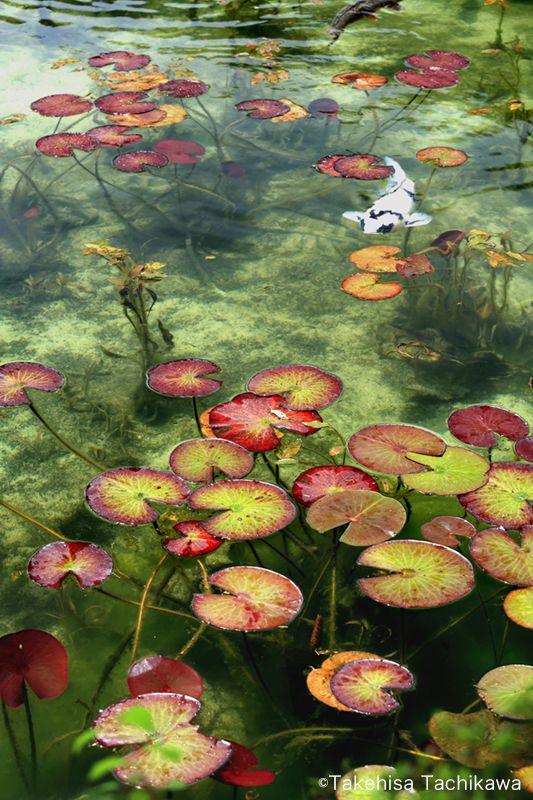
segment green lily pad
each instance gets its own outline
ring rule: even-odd
[[[267,369],[250,378],[246,391],[262,396],[273,395],[288,392],[283,403],[285,407],[294,410],[311,410],[324,407],[338,398],[342,390],[342,382],[335,376],[324,372],[316,367],[305,365],[289,365]]]
[[[225,539],[240,540],[257,538],[269,535],[281,529],[291,522],[295,515],[296,509],[282,489],[269,483],[253,480],[236,480],[234,481],[221,481],[201,487],[192,494],[189,501],[190,508],[195,510],[214,509],[226,509],[223,513],[209,519],[201,521],[201,526],[213,536]]]
[[[511,462],[493,463],[488,473],[488,479],[484,486],[474,491],[459,495],[458,499],[465,509],[474,516],[494,526],[501,526],[508,529],[520,529],[526,525],[533,525],[533,509],[528,500],[533,500],[533,465]]]
[[[380,424],[366,427],[353,434],[347,444],[348,450],[354,459],[363,466],[374,471],[394,475],[401,475],[420,472],[425,468],[415,464],[406,457],[407,452],[419,453],[428,455],[439,456],[443,454],[446,448],[444,441],[439,437],[431,432],[415,426],[399,424]]]
[[[304,600],[299,588],[291,580],[280,574],[263,568],[247,566],[238,566],[224,569],[210,575],[208,579],[212,585],[224,592],[224,594],[194,594],[192,604],[193,610],[201,620],[219,628],[242,631],[270,629],[289,623],[299,611]]]
[[[470,544],[470,551],[473,558],[484,571],[505,582],[517,586],[533,586],[533,526],[525,526],[522,530],[521,545],[517,544],[515,540],[502,528],[486,528],[475,535]]]
[[[307,522],[312,528],[321,532],[349,523],[340,540],[345,543],[356,546],[366,546],[386,541],[397,534],[403,527],[406,521],[406,513],[404,507],[395,499],[383,496],[377,492],[365,489],[350,489],[327,494],[313,503],[308,512]]]
[[[414,677],[410,671],[396,662],[384,659],[362,659],[348,663],[341,667],[330,680],[330,691],[339,702],[361,714],[374,715],[390,714],[400,707],[400,702],[386,691],[392,689],[412,689],[414,685]]]
[[[414,540],[399,540],[375,545],[364,551],[357,560],[359,564],[389,571],[393,574],[361,579],[358,582],[363,592],[378,602],[388,605],[406,608],[426,608],[444,605],[465,596],[474,586],[474,574],[472,566],[468,560],[452,549],[436,544]]]
[[[409,487],[425,493],[446,496],[473,491],[484,485],[488,480],[487,475],[490,465],[488,461],[479,455],[463,448],[448,446],[443,454],[439,456],[424,455],[408,452],[406,456],[417,463],[430,467],[429,471],[414,475],[402,476],[404,483]]]
[[[517,624],[523,627],[533,629],[533,588],[529,588],[518,589],[510,592],[505,598],[503,607],[507,617]]]
[[[439,516],[421,526],[421,532],[426,539],[434,543],[450,547],[454,547],[460,545],[457,536],[471,537],[475,535],[476,529],[474,525],[468,521],[460,517],[448,516]]]
[[[233,442],[218,438],[188,440],[177,446],[170,455],[169,463],[171,470],[185,480],[194,483],[202,483],[213,482],[214,467],[232,479],[241,478],[253,469],[253,458],[245,448]]]
[[[533,720],[533,666],[513,664],[495,668],[484,675],[478,683],[476,688],[479,695],[491,711],[499,716],[519,720]]]
[[[337,781],[336,796],[337,800],[416,800],[420,795],[416,791],[409,789],[395,790],[395,778],[398,785],[404,785],[398,780],[395,768],[383,765],[367,765],[350,771],[344,775]]]

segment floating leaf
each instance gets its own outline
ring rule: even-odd
[[[225,512],[209,519],[201,521],[201,525],[208,533],[219,538],[235,540],[256,538],[269,535],[281,529],[291,522],[295,515],[296,509],[282,489],[266,482],[254,480],[236,480],[234,481],[221,481],[201,487],[192,493],[189,502],[190,508],[195,510],[206,509],[226,509]]]
[[[366,550],[359,556],[358,564],[392,572],[393,574],[361,579],[358,582],[363,592],[378,602],[388,605],[405,608],[426,608],[444,605],[465,596],[474,587],[474,574],[472,566],[468,560],[454,550],[433,543],[414,540],[397,540],[374,545]]]
[[[160,84],[158,87],[158,91],[170,95],[168,96],[183,98],[194,97],[202,95],[209,90],[209,86],[200,81],[194,80],[179,79]]]
[[[498,445],[498,441],[493,434],[493,432],[515,441],[527,436],[529,432],[529,427],[525,420],[517,414],[499,407],[484,405],[478,405],[454,411],[450,416],[447,423],[450,431],[457,439],[469,445],[479,447],[493,447]]]
[[[297,364],[271,368],[258,373],[251,378],[247,386],[248,391],[261,396],[278,395],[284,392],[288,392],[283,404],[286,408],[299,411],[321,408],[334,402],[340,395],[342,391],[342,383],[340,379],[315,367]]]
[[[64,132],[50,135],[42,137],[36,141],[35,146],[37,150],[45,155],[55,157],[68,157],[73,155],[73,149],[78,149],[87,152],[96,149],[99,145],[98,139],[94,136],[86,134]]]
[[[54,636],[44,631],[29,629],[6,635],[0,638],[0,695],[5,704],[11,708],[17,708],[25,702],[23,682],[26,682],[39,699],[49,699],[57,697],[66,689],[68,682],[67,672],[68,660],[65,648]]]
[[[126,76],[113,75],[106,81],[114,90],[123,91],[149,91],[168,81],[168,75],[155,71],[141,75],[137,73],[130,74],[130,77]],[[122,79],[118,80],[119,76]]]
[[[59,588],[63,581],[69,573],[75,577],[82,589],[92,587],[100,584],[108,578],[113,568],[113,560],[104,549],[92,543],[76,541],[71,542],[53,542],[39,549],[31,558],[28,565],[28,573],[30,578],[39,585],[44,587]]]
[[[147,373],[147,385],[154,391],[160,394],[175,397],[194,397],[205,396],[215,393],[222,385],[222,381],[204,377],[220,371],[219,367],[211,361],[200,359],[181,359],[162,363],[150,369]]]
[[[195,557],[204,555],[217,549],[224,543],[220,538],[216,538],[203,529],[198,521],[183,521],[173,526],[173,529],[184,535],[178,538],[167,538],[162,541],[163,547],[168,551],[182,557]]]
[[[502,528],[486,528],[475,535],[470,544],[470,551],[473,558],[482,569],[500,580],[516,586],[533,586],[533,526],[527,525],[522,529],[521,545],[517,544],[515,540]]]
[[[158,123],[166,119],[166,112],[161,108],[157,108],[152,111],[141,114],[126,113],[118,115],[111,115],[108,118],[112,123],[129,127],[153,127]]]
[[[520,529],[525,525],[533,525],[533,509],[528,500],[533,500],[533,465],[508,462],[492,464],[488,473],[488,480],[480,489],[464,494],[459,495],[458,499],[463,507],[474,516],[494,526],[501,526],[508,529]]]
[[[259,765],[259,761],[252,751],[240,744],[231,740],[228,740],[232,746],[233,750],[232,754],[224,766],[210,776],[219,782],[235,786],[259,786],[266,785],[274,781],[276,776],[271,772],[267,770],[253,770],[249,768]]]
[[[381,300],[390,298],[395,296],[401,292],[402,288],[400,284],[395,282],[390,283],[378,284],[381,276],[371,273],[355,273],[344,280],[341,287],[344,291],[360,299],[369,300]]]
[[[175,788],[193,783],[210,774],[225,763],[231,753],[231,746],[229,742],[212,738],[199,733],[196,726],[189,724],[200,708],[199,700],[180,694],[162,692],[146,694],[113,704],[98,715],[92,726],[97,743],[107,747],[134,745],[138,747],[123,758],[123,765],[113,770],[118,779],[137,787],[158,789]]]
[[[43,97],[33,102],[30,107],[33,110],[44,116],[51,117],[60,117],[76,115],[83,113],[89,110],[93,107],[93,103],[88,100],[72,94],[59,94]]]
[[[340,108],[338,103],[334,99],[328,98],[319,98],[314,100],[309,104],[308,109],[309,112],[313,118],[320,119],[324,118],[333,120],[336,119]]]
[[[415,72],[412,70],[404,70],[400,71],[395,74],[396,79],[402,83],[419,88],[431,89],[448,87],[455,85],[459,82],[459,76],[453,71],[435,68],[427,68],[420,72]]]
[[[118,155],[111,161],[114,167],[122,171],[140,173],[145,172],[147,166],[159,168],[165,166],[168,162],[167,156],[151,151],[139,150]]]
[[[175,163],[194,163],[200,160],[197,156],[206,154],[205,148],[197,143],[176,139],[164,139],[157,142],[153,148],[155,152],[161,153],[167,157],[170,162]]]
[[[360,489],[350,489],[328,494],[312,504],[307,516],[307,522],[313,529],[323,532],[344,524],[349,523],[339,540],[352,546],[366,546],[385,541],[396,535],[403,527],[406,521],[406,513],[404,508],[397,500],[383,496],[375,491]]]
[[[186,695],[194,698],[199,699],[203,692],[203,682],[200,676],[195,670],[183,663],[174,659],[160,656],[155,656],[142,659],[131,665],[127,675],[128,689],[133,696],[138,696],[142,694],[168,692]]]
[[[171,452],[169,463],[171,470],[187,481],[195,483],[209,483],[213,481],[215,468],[231,479],[242,478],[253,468],[254,463],[253,458],[245,448],[226,439],[210,438],[208,439],[196,439],[182,443]]]
[[[99,475],[88,484],[86,491],[86,499],[90,509],[103,518],[115,523],[127,525],[139,525],[155,521],[159,516],[150,505],[148,501],[178,506],[185,502],[190,492],[186,483],[179,477],[171,473],[146,467],[140,468],[118,468]]]
[[[450,244],[458,245],[465,236],[464,232],[456,230],[452,230],[444,232],[431,242],[429,246],[439,248],[445,257],[452,253],[452,248]]]
[[[255,119],[270,119],[276,117],[282,116],[290,111],[290,106],[284,102],[274,100],[262,99],[252,100],[241,102],[234,107],[240,111],[252,111],[248,116]]]
[[[312,695],[321,702],[338,710],[352,712],[355,710],[344,705],[332,694],[330,686],[330,680],[341,667],[351,662],[361,659],[381,659],[381,657],[374,654],[363,651],[347,651],[334,654],[325,660],[320,668],[312,670],[307,677],[307,686]]]
[[[299,611],[303,602],[303,597],[298,587],[289,579],[273,571],[257,567],[238,566],[224,569],[212,574],[208,579],[211,584],[225,593],[223,594],[194,594],[192,604],[193,610],[202,621],[224,629],[245,631],[270,629],[289,623]]]
[[[396,260],[395,255],[401,252],[400,248],[394,246],[382,245],[376,245],[363,248],[354,252],[350,256],[350,261],[356,265],[358,269],[377,273],[384,272],[388,272],[392,273],[396,272]]]
[[[148,96],[146,92],[132,92],[119,92],[102,96],[95,101],[95,104],[102,112],[114,115],[126,113],[135,114],[142,114],[154,110],[157,104],[151,100],[145,100]]]
[[[533,666],[512,664],[495,668],[484,675],[476,686],[476,690],[491,711],[499,716],[517,720],[533,720]]]
[[[468,157],[464,152],[446,147],[439,147],[425,148],[417,152],[416,156],[420,161],[430,163],[435,166],[444,167],[452,167],[457,166],[465,162]]]
[[[95,127],[87,132],[87,135],[97,138],[101,147],[121,147],[139,141],[143,138],[140,134],[129,132],[128,126],[110,125]]]
[[[512,591],[505,598],[503,607],[506,614],[512,621],[521,626],[526,628],[533,629],[533,588],[525,588]]]
[[[362,180],[386,179],[394,173],[394,168],[381,163],[382,159],[378,157],[370,155],[353,155],[342,157],[334,162],[334,169],[344,177]]]
[[[163,113],[165,115],[151,124],[150,127],[162,127],[181,122],[186,116],[186,112],[184,108],[178,105],[162,104],[158,108],[159,113]]]
[[[397,259],[395,267],[397,272],[403,277],[408,278],[415,278],[420,276],[420,275],[432,273],[434,270],[433,266],[428,258],[423,254],[414,254],[414,255],[404,258]]]
[[[134,54],[127,51],[113,51],[115,52],[102,53],[88,59],[89,65],[95,67],[103,67],[111,64],[115,64],[114,69],[117,71],[135,69],[140,69],[146,66],[151,60],[149,56],[142,54]]]
[[[459,447],[448,446],[442,455],[436,456],[407,453],[407,457],[419,464],[428,466],[431,470],[412,475],[402,475],[402,479],[406,485],[421,492],[444,496],[473,491],[484,485],[488,479],[489,462],[476,453]]]
[[[463,518],[451,516],[437,516],[429,522],[423,524],[421,528],[421,532],[426,539],[434,543],[450,547],[454,547],[459,545],[459,540],[455,537],[460,536],[471,537],[476,534],[476,529],[474,525]]]
[[[400,703],[385,690],[396,689],[406,690],[414,688],[414,677],[408,669],[393,661],[382,659],[363,659],[348,663],[339,669],[331,679],[330,686],[333,695],[343,704],[362,714],[373,715],[390,714],[400,707]]]
[[[380,424],[366,427],[353,434],[347,444],[348,449],[353,458],[363,466],[374,471],[394,475],[403,475],[421,472],[424,467],[415,464],[406,455],[407,451],[427,455],[439,456],[444,453],[446,446],[443,440],[435,434],[425,429],[415,426],[399,424]]]
[[[289,111],[280,116],[277,115],[271,119],[273,123],[293,121],[299,119],[309,116],[309,112],[301,106],[294,103],[288,99],[284,98],[279,101],[289,106]]]
[[[214,407],[209,414],[209,424],[215,435],[236,442],[252,452],[261,452],[275,449],[279,444],[279,435],[275,429],[281,428],[306,436],[316,432],[318,428],[309,426],[307,422],[323,422],[317,411],[294,411],[284,406],[285,398],[278,395],[263,398],[249,392],[238,395],[228,402]]]
[[[24,389],[29,388],[53,393],[63,386],[65,379],[63,375],[55,369],[38,363],[28,362],[12,362],[0,366],[0,407],[16,406],[32,403]]]
[[[340,466],[326,465],[309,469],[299,475],[292,486],[292,493],[297,502],[308,508],[319,499],[327,495],[348,489],[364,489],[379,492],[379,487],[376,481],[369,475],[361,470],[351,466]]]
[[[320,159],[314,166],[320,172],[327,175],[338,178],[344,177],[339,172],[334,169],[334,164],[346,156],[342,154],[331,154],[333,155],[328,155]]]
[[[388,81],[387,77],[359,72],[348,72],[336,75],[332,79],[332,83],[345,84],[353,84],[352,88],[360,90],[370,90],[385,85]]]
[[[469,61],[466,57],[452,51],[433,50],[431,51],[425,51],[425,56],[415,55],[411,55],[405,59],[405,63],[413,67],[421,69],[430,68],[438,68],[446,70],[452,70],[463,69],[469,66]]]

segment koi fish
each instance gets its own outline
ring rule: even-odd
[[[334,43],[344,31],[348,25],[362,18],[366,17],[372,19],[378,19],[373,12],[383,8],[389,8],[399,11],[403,11],[403,8],[398,4],[403,0],[356,0],[358,1],[341,9],[334,18],[327,34],[333,37],[329,44],[330,45]]]
[[[348,211],[343,213],[344,217],[359,222],[362,232],[369,234],[382,234],[394,232],[404,227],[420,226],[427,224],[431,221],[431,216],[420,213],[414,213],[415,199],[414,182],[407,178],[404,171],[397,162],[390,158],[384,158],[384,164],[394,167],[394,172],[387,182],[384,192],[372,206],[365,212]]]

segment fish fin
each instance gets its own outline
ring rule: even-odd
[[[426,214],[420,213],[414,213],[409,216],[409,220],[404,224],[410,227],[415,226],[419,226],[427,224],[432,221],[432,217]]]
[[[389,157],[385,157],[383,160],[385,165],[394,167],[394,172],[389,178],[385,187],[385,193],[389,192],[392,189],[406,179],[406,175],[404,171],[400,165],[393,159]]]
[[[357,222],[360,223],[362,219],[364,216],[364,212],[349,211],[345,211],[342,216],[346,218]]]

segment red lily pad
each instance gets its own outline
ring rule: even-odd
[[[195,557],[204,555],[217,549],[224,543],[220,538],[216,538],[203,529],[198,521],[191,520],[178,523],[173,528],[184,535],[178,538],[167,538],[162,541],[163,547],[168,551],[182,557]]]
[[[236,442],[252,452],[261,452],[275,449],[279,444],[279,436],[275,430],[279,428],[306,436],[316,432],[317,428],[304,423],[309,422],[321,422],[323,418],[315,411],[293,411],[285,406],[285,398],[279,395],[260,397],[250,392],[238,395],[228,402],[214,407],[209,413],[209,425],[216,436]]]
[[[309,469],[300,474],[293,484],[292,493],[296,501],[306,507],[310,507],[314,502],[327,495],[349,489],[365,489],[379,493],[379,487],[376,481],[371,476],[359,469],[351,466],[340,466],[326,465]]]
[[[241,102],[234,107],[240,111],[252,111],[248,116],[255,119],[270,119],[276,117],[281,116],[290,111],[289,105],[280,101],[265,99],[259,99]]]
[[[423,524],[421,528],[421,532],[426,539],[434,543],[450,547],[454,547],[459,545],[459,541],[456,536],[464,536],[470,538],[475,535],[476,529],[474,525],[463,518],[451,516],[439,516],[428,522]]]
[[[464,556],[449,548],[436,544],[414,540],[396,540],[375,545],[365,550],[359,557],[358,564],[391,572],[392,574],[360,579],[358,582],[363,592],[376,601],[387,605],[405,608],[426,608],[444,605],[459,599],[469,593],[474,585],[474,572],[471,564]]]
[[[432,273],[434,270],[433,266],[428,258],[423,254],[415,254],[405,258],[400,258],[396,260],[396,270],[402,277],[409,278],[415,278],[420,276],[420,275]]]
[[[326,118],[327,119],[336,119],[340,108],[338,103],[334,99],[328,98],[319,98],[312,101],[308,106],[308,110],[312,117],[318,119]]]
[[[533,586],[533,526],[527,525],[522,528],[521,544],[520,545],[502,528],[486,528],[475,535],[470,544],[470,551],[473,558],[484,571],[504,582],[517,586]]]
[[[336,162],[346,157],[344,154],[333,154],[322,157],[314,166],[319,172],[338,178],[344,177],[337,170],[333,169]]]
[[[44,97],[33,102],[30,107],[33,110],[44,116],[51,117],[61,117],[81,114],[89,110],[93,107],[93,103],[88,100],[72,94],[58,94]]]
[[[399,424],[379,424],[366,427],[353,434],[347,444],[348,450],[354,459],[363,466],[374,471],[394,475],[403,475],[421,472],[424,468],[406,457],[407,452],[438,456],[442,455],[446,448],[444,441],[437,435],[425,429],[415,426]]]
[[[444,232],[431,242],[429,246],[439,248],[442,252],[444,256],[450,255],[452,251],[450,244],[454,244],[458,245],[465,237],[465,233],[458,230],[452,230]]]
[[[28,388],[50,392],[54,392],[63,386],[65,379],[63,375],[55,369],[38,363],[28,362],[12,362],[0,366],[0,406],[4,407],[24,405],[32,402],[24,390]]]
[[[474,491],[459,495],[458,499],[463,507],[474,516],[492,525],[510,529],[521,529],[526,525],[533,525],[533,508],[528,500],[533,501],[533,465],[508,462],[492,464],[488,473],[488,479],[484,486]]]
[[[267,770],[252,770],[251,768],[258,765],[259,761],[252,751],[240,744],[231,740],[228,740],[234,749],[229,759],[223,767],[210,776],[219,782],[235,786],[259,786],[266,785],[274,781],[276,776],[271,772]]]
[[[288,578],[278,573],[263,568],[246,566],[237,566],[224,569],[210,575],[208,579],[212,585],[224,592],[224,594],[194,594],[192,604],[193,610],[202,621],[223,629],[244,631],[270,629],[289,623],[300,610],[303,602],[303,597],[298,587]]]
[[[190,491],[185,481],[171,473],[146,467],[140,468],[118,468],[99,475],[88,484],[86,491],[86,500],[90,509],[103,518],[118,524],[131,525],[139,525],[155,521],[159,516],[150,505],[148,501],[180,506],[189,496]]]
[[[125,113],[140,114],[154,110],[158,104],[151,100],[145,100],[148,96],[146,92],[122,91],[102,96],[95,101],[95,105],[103,112],[110,114],[121,114]]]
[[[160,394],[176,397],[194,397],[205,396],[215,393],[222,385],[222,381],[204,377],[220,371],[219,367],[211,361],[200,359],[183,359],[166,362],[158,365],[147,371],[147,385],[154,391]]]
[[[174,80],[158,85],[157,90],[170,96],[183,98],[194,97],[202,95],[209,90],[209,86],[200,81],[196,81],[182,79],[178,80]]]
[[[42,137],[36,141],[35,146],[37,150],[45,155],[55,157],[65,157],[72,156],[74,148],[87,152],[96,149],[99,145],[98,139],[94,136],[86,134],[63,132]]]
[[[200,521],[201,527],[213,536],[225,539],[237,540],[257,538],[269,535],[288,525],[295,516],[296,510],[284,491],[277,486],[262,481],[252,480],[235,480],[233,481],[221,481],[201,487],[193,492],[189,500],[189,507],[194,510],[213,509],[226,509],[223,513],[209,519]]]
[[[369,300],[381,300],[390,298],[395,296],[401,292],[402,288],[400,284],[396,282],[388,283],[378,283],[382,275],[371,273],[356,273],[347,277],[340,286],[346,292],[360,299]]]
[[[385,690],[395,689],[408,690],[414,688],[414,677],[410,671],[396,662],[385,659],[362,659],[348,663],[341,667],[332,678],[330,682],[331,691],[337,700],[360,714],[375,715],[390,714],[400,707],[400,703]]]
[[[122,764],[113,771],[118,779],[137,787],[159,789],[175,788],[193,783],[209,775],[224,764],[231,754],[231,744],[224,740],[217,740],[199,733],[196,726],[189,724],[200,708],[200,701],[180,693],[160,692],[147,694],[123,700],[110,706],[99,714],[92,726],[97,743],[107,747],[135,745],[136,749],[124,757]]]
[[[448,420],[448,428],[455,437],[466,444],[478,447],[493,447],[498,445],[498,441],[493,434],[496,433],[514,441],[528,436],[529,427],[526,421],[517,414],[502,408],[493,406],[480,405],[457,410],[452,413]]]
[[[154,656],[142,659],[131,665],[127,675],[128,689],[133,696],[138,696],[142,694],[167,692],[180,694],[199,699],[203,692],[203,680],[195,670],[183,663],[174,659],[160,656]]]
[[[102,67],[115,63],[114,70],[119,71],[127,71],[135,69],[140,69],[146,66],[151,61],[150,57],[144,54],[134,54],[127,51],[117,51],[113,52],[103,53],[88,59],[89,65],[95,67]]]
[[[402,475],[403,482],[408,486],[418,491],[444,496],[448,496],[471,491],[483,486],[488,479],[489,462],[478,454],[464,448],[448,446],[443,454],[439,456],[423,455],[412,453],[406,453],[407,457],[411,460],[430,468],[426,471],[416,474]]]
[[[74,541],[70,542],[53,542],[39,549],[31,558],[28,565],[28,573],[30,578],[39,585],[44,587],[59,588],[65,578],[70,574],[74,576],[82,589],[89,588],[100,584],[108,578],[113,569],[113,562],[111,557],[103,548],[88,542]]]
[[[419,88],[432,89],[439,88],[443,88],[455,85],[459,82],[459,76],[453,71],[431,67],[425,69],[421,72],[415,72],[412,70],[402,70],[396,73],[395,77],[402,83]]]
[[[231,161],[228,161],[220,163],[220,168],[227,180],[231,179],[236,180],[245,177],[246,173],[245,167],[237,162]]]
[[[405,59],[405,63],[413,67],[421,69],[430,68],[438,68],[446,70],[452,70],[463,69],[469,66],[469,59],[453,51],[431,50],[433,51],[425,51],[425,56],[415,55],[411,55]]]
[[[204,155],[206,151],[204,147],[196,143],[184,140],[172,139],[164,139],[157,142],[153,149],[156,152],[161,153],[167,157],[170,162],[175,163],[194,163],[199,161],[198,155]]]
[[[521,626],[529,629],[533,629],[533,588],[529,588],[518,589],[510,592],[506,597],[503,605],[504,611],[510,620]]]
[[[94,128],[87,132],[87,135],[95,137],[98,141],[101,147],[121,147],[139,141],[143,138],[140,134],[130,132],[129,127],[116,125],[106,125]]]
[[[159,153],[140,150],[118,155],[112,161],[113,167],[122,171],[140,173],[145,172],[147,166],[159,168],[164,167],[168,162],[167,157]]]
[[[348,526],[339,540],[353,546],[366,546],[385,541],[396,535],[403,527],[407,519],[404,507],[395,499],[383,496],[377,492],[363,489],[357,490],[351,489],[328,494],[313,503],[307,515],[307,522],[313,529],[323,532],[347,523]]]
[[[187,481],[195,483],[209,483],[213,481],[215,468],[231,479],[242,478],[253,468],[254,463],[253,458],[246,449],[235,443],[224,439],[214,438],[207,439],[196,439],[182,443],[171,452],[169,463],[171,470]]]
[[[313,366],[301,365],[289,365],[267,369],[258,373],[249,380],[247,387],[248,391],[261,396],[277,395],[284,392],[288,392],[283,405],[292,410],[309,410],[321,408],[334,402],[342,392],[342,383],[340,379]]]
[[[533,436],[527,436],[520,439],[515,443],[514,448],[516,455],[520,458],[528,462],[533,463]]]
[[[67,672],[68,660],[65,648],[54,636],[44,631],[29,629],[6,635],[0,638],[0,695],[5,704],[11,708],[17,708],[25,703],[23,682],[25,681],[39,699],[49,699],[57,697],[66,689],[68,682]]]
[[[440,167],[452,167],[457,166],[465,162],[468,158],[466,154],[462,151],[446,147],[433,147],[426,148],[417,152],[416,156],[420,161],[427,162]]]
[[[308,675],[306,680],[308,688],[312,695],[321,702],[333,708],[343,711],[351,712],[354,710],[339,702],[331,692],[330,683],[331,679],[341,667],[350,662],[362,659],[381,659],[381,657],[371,653],[363,651],[346,651],[336,653],[326,659],[318,669],[313,669]]]
[[[479,695],[493,713],[506,718],[518,720],[526,720],[533,719],[533,666],[520,664],[513,664],[495,668],[484,675],[478,683],[476,689]]]
[[[334,169],[344,177],[362,180],[386,179],[394,173],[394,167],[382,164],[382,159],[378,157],[370,155],[353,155],[343,157],[335,161],[334,165]]]

